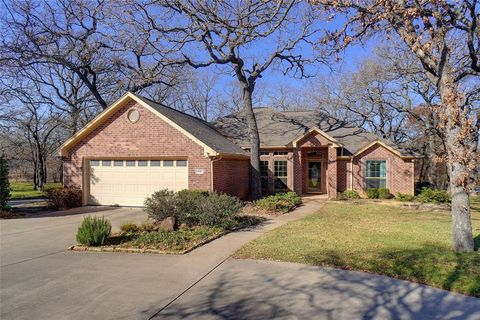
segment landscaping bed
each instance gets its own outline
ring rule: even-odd
[[[240,214],[242,203],[238,198],[206,191],[184,190],[177,192],[166,190],[160,190],[145,200],[145,210],[153,222],[138,226],[132,223],[127,223],[121,226],[121,233],[111,234],[111,226],[109,221],[103,217],[86,217],[78,229],[76,238],[79,245],[69,248],[76,251],[158,253],[182,254],[190,251],[197,247],[232,231],[255,225],[267,219],[260,217]]]
[[[316,214],[295,222],[290,223],[263,235],[259,238],[244,246],[235,253],[234,257],[285,261],[363,271],[403,279],[465,294],[480,297],[480,203],[480,197],[472,197],[472,221],[476,247],[476,251],[472,253],[456,253],[451,248],[451,217],[443,212],[425,211],[415,211],[400,207],[358,202],[329,202]]]

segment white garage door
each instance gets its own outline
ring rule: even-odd
[[[145,199],[154,192],[164,188],[176,191],[182,190],[188,188],[188,164],[186,160],[90,160],[89,193],[89,204],[100,205],[143,206]]]

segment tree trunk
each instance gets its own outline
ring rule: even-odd
[[[259,151],[260,147],[260,142],[258,130],[255,115],[253,111],[252,96],[253,90],[254,89],[247,85],[243,87],[243,110],[248,128],[248,132],[251,144],[250,157],[250,186],[252,200],[260,199],[261,195],[260,162],[260,155]]]
[[[440,88],[440,93],[445,113],[445,134],[448,159],[447,164],[450,181],[449,187],[452,197],[451,207],[452,223],[452,237],[454,250],[458,252],[470,252],[474,250],[474,244],[471,219],[469,197],[467,190],[467,184],[469,173],[466,163],[468,163],[471,156],[465,143],[466,137],[462,137],[462,121],[460,109],[460,95],[456,89],[450,78],[443,79]]]

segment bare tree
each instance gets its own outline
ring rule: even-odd
[[[356,41],[361,41],[374,34],[394,35],[400,38],[413,53],[420,63],[423,71],[429,80],[436,88],[440,96],[440,102],[435,108],[440,118],[439,127],[444,133],[446,144],[446,155],[450,179],[450,188],[452,195],[452,232],[453,248],[457,251],[474,251],[474,246],[468,192],[477,176],[478,146],[480,123],[480,111],[473,107],[468,97],[464,95],[460,82],[466,79],[478,83],[480,68],[479,56],[480,36],[478,21],[479,15],[478,0],[469,0],[454,2],[425,0],[421,1],[383,1],[317,0],[313,2],[323,11],[337,14],[345,23],[341,28],[329,34],[323,43],[328,43],[340,51]]]
[[[257,126],[252,103],[253,95],[257,82],[269,70],[274,68],[287,73],[291,72],[301,77],[305,75],[305,64],[319,60],[312,50],[298,50],[307,47],[312,48],[314,38],[316,34],[314,11],[304,2],[295,0],[283,1],[264,1],[260,0],[248,1],[239,0],[227,1],[166,1],[160,0],[139,3],[134,7],[142,12],[143,30],[159,43],[159,50],[170,57],[172,65],[187,65],[194,68],[200,68],[212,66],[223,66],[235,76],[242,95],[243,114],[248,127],[251,144],[251,192],[254,199],[261,196],[259,169],[259,150],[260,144]],[[171,44],[170,50],[165,53],[163,45],[164,40]]]
[[[137,33],[131,23],[119,23],[119,18],[123,13],[122,3],[102,0],[91,1],[73,0],[63,0],[52,2],[37,0],[3,2],[4,14],[0,23],[0,63],[19,68],[38,68],[44,66],[67,69],[74,74],[91,93],[99,105],[105,109],[109,103],[128,90],[135,92],[155,86],[170,86],[175,82],[176,76],[174,70],[165,68],[161,55],[149,45],[148,35]]]

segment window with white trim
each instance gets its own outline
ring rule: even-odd
[[[387,164],[386,160],[366,160],[366,189],[373,188],[387,188]]]
[[[274,175],[275,179],[274,184],[274,189],[277,190],[284,190],[288,189],[287,165],[287,161],[285,160],[275,160],[274,163]]]
[[[268,168],[269,162],[267,161],[262,161],[264,160],[260,161],[260,171],[261,187],[262,189],[267,190],[268,188]]]

